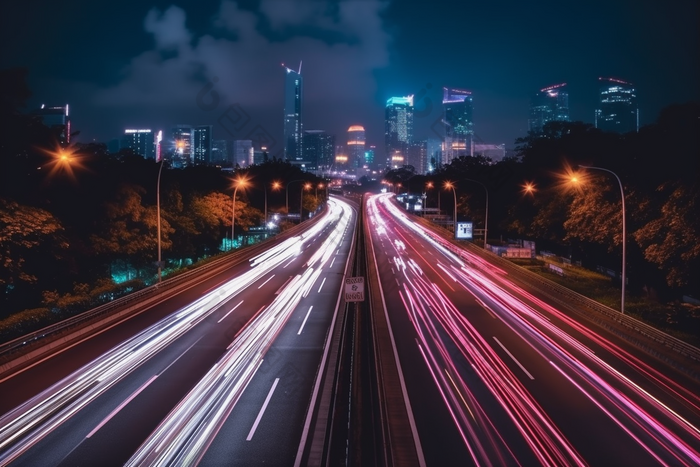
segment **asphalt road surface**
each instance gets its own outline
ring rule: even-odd
[[[478,256],[460,249],[417,225],[390,201],[390,194],[369,198],[367,218],[372,228],[371,238],[388,315],[426,465],[598,465],[603,466],[700,465],[700,401],[696,384],[614,336],[575,319],[551,305],[488,261],[488,255]]]
[[[356,212],[347,202],[332,200],[325,218],[303,233],[270,247],[266,253],[199,284],[106,331],[0,382],[0,427],[0,465],[34,466],[63,465],[147,465],[198,462],[202,465],[293,465],[330,325],[337,310],[347,260],[352,245]]]

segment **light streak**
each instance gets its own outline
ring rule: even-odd
[[[325,252],[317,259],[319,272],[325,264],[324,258],[339,246],[342,235],[350,221],[352,214],[350,206],[342,201],[329,200],[329,212],[319,221],[299,235],[283,241],[250,260],[250,269],[114,348],[0,418],[0,465],[9,464],[66,421],[155,355],[214,313],[234,297],[272,271],[299,254],[304,244],[319,236],[330,225],[334,225],[331,235],[326,236],[320,249]],[[161,425],[166,434],[159,436],[157,443],[147,442],[145,448],[161,448],[159,455],[183,461],[202,455],[204,451],[257,369],[265,352],[303,295],[318,277],[313,268],[307,268],[301,275],[297,275],[269,306],[238,334],[231,347],[197,386],[201,392],[192,397],[186,397],[173,411],[177,416],[168,418]],[[146,457],[154,455],[152,450]]]
[[[474,385],[474,377],[459,370],[467,363],[507,415],[511,425],[516,427],[539,463],[543,465],[586,465],[584,459],[526,388],[470,322],[467,315],[455,306],[437,284],[442,284],[446,291],[451,283],[472,295],[475,301],[563,375],[573,391],[578,391],[615,425],[621,427],[649,458],[666,465],[700,465],[700,430],[689,420],[652,395],[630,376],[625,375],[564,329],[569,328],[596,345],[694,410],[700,412],[699,397],[639,359],[511,282],[506,272],[413,222],[389,201],[389,194],[370,197],[368,204],[368,217],[375,233],[381,242],[386,236],[394,250],[386,253],[397,264],[409,264],[395,272],[404,275],[399,297],[416,332],[419,348],[432,377],[473,460],[478,466],[518,462],[482,405],[478,404],[470,388]],[[406,238],[409,233],[444,257],[448,263],[425,259],[414,246],[417,242]],[[518,360],[504,347],[515,363],[532,378]],[[424,271],[417,262],[429,266]]]

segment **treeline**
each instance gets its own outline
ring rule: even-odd
[[[157,269],[157,226],[156,189],[160,164],[126,150],[111,155],[102,143],[61,148],[48,128],[21,110],[29,94],[24,73],[16,71],[0,72],[2,91],[0,114],[0,250],[0,319],[29,308],[27,319],[45,320],[48,312],[65,315],[66,309],[83,307],[108,300],[154,281]],[[161,176],[161,246],[167,269],[173,270],[230,247],[234,177],[248,179],[246,186],[238,189],[236,197],[236,239],[252,227],[262,225],[266,200],[269,213],[285,213],[287,204],[298,213],[301,200],[305,213],[315,211],[325,192],[317,199],[315,190],[302,190],[306,181],[318,186],[321,180],[282,160],[271,161],[229,174],[214,167],[194,167],[176,170],[163,169]],[[281,230],[289,226],[282,221]]]
[[[486,190],[469,179],[484,183],[489,193],[489,237],[492,242],[501,238],[536,240],[539,249],[546,249],[592,268],[600,265],[619,272],[621,266],[622,224],[621,194],[615,175],[596,169],[584,169],[578,166],[600,167],[614,172],[620,179],[624,188],[627,226],[627,261],[628,281],[632,290],[649,293],[653,290],[666,299],[677,298],[683,294],[700,294],[700,102],[669,106],[663,110],[654,124],[642,127],[638,133],[621,134],[605,133],[583,122],[553,122],[546,125],[542,134],[532,134],[517,140],[516,156],[494,163],[484,157],[460,157],[428,176],[414,175],[409,168],[390,171],[386,178],[393,183],[400,183],[413,193],[426,192],[428,207],[437,207],[438,190],[442,191],[440,203],[444,212],[453,210],[453,192],[442,189],[444,181],[456,182],[459,216],[474,219],[477,228],[483,228]]]

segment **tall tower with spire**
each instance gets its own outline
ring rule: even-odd
[[[284,152],[286,160],[292,163],[302,163],[303,159],[303,148],[302,146],[303,140],[302,107],[303,81],[301,74],[301,61],[297,72],[283,65],[285,69],[285,95],[284,118]]]

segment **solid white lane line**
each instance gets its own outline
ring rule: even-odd
[[[534,378],[524,367],[511,353],[494,335],[493,338],[501,347],[511,358],[527,375],[531,380],[534,380]]]
[[[260,289],[265,285],[273,278],[275,277],[275,274],[271,274],[273,275],[269,277],[269,278],[258,287],[258,289]]]
[[[318,290],[318,293],[320,293],[323,286],[325,283],[326,279],[325,276]]]
[[[272,396],[274,392],[279,381],[279,378],[276,378],[270,390],[250,431],[245,441],[250,441],[253,437],[254,434],[261,419]]]
[[[308,310],[306,315],[300,328],[297,334],[299,335],[301,334],[309,316],[311,311],[313,308],[313,306],[310,306],[309,310]]]
[[[154,375],[140,387],[130,396],[125,400],[117,407],[99,424],[85,437],[89,438],[93,435],[124,407],[149,385],[158,377],[158,375]]]
[[[164,373],[186,353],[200,341],[204,336],[203,336],[198,339],[183,352],[164,369],[156,376],[158,376],[162,375]]]
[[[336,258],[334,257],[329,267],[329,269],[332,268]]]
[[[243,300],[241,300],[241,301],[222,317],[217,323],[221,323],[226,317],[240,306],[243,302]]]

